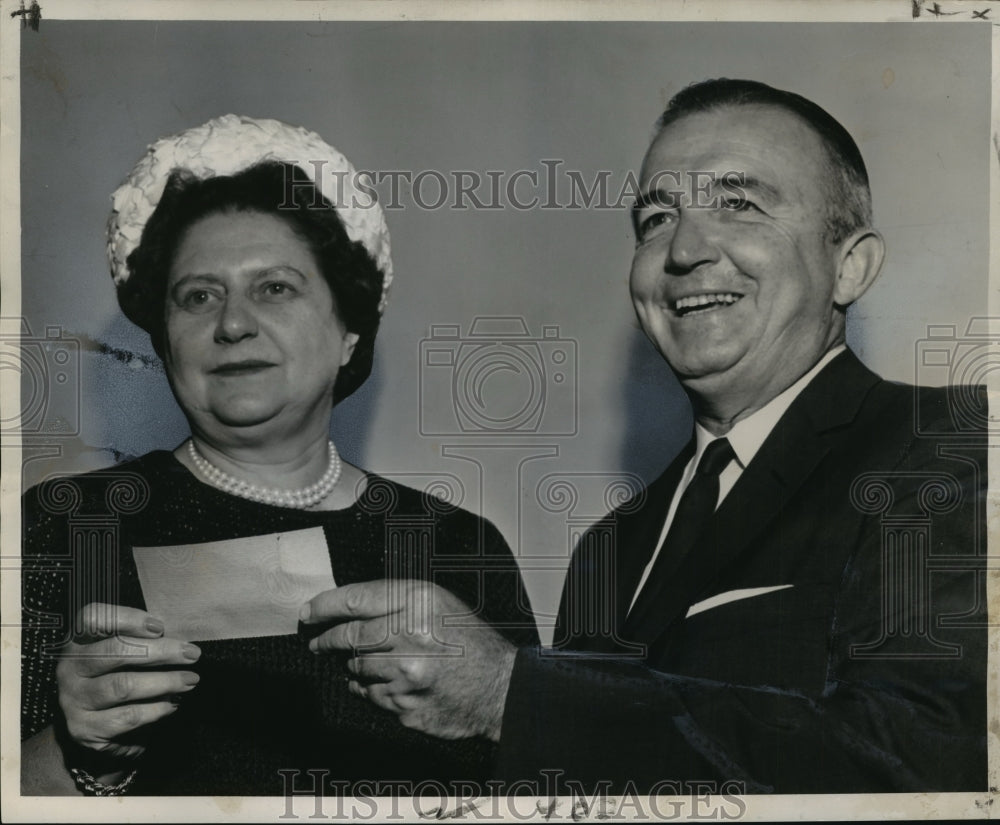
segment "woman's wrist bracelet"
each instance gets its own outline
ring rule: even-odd
[[[86,796],[119,796],[125,794],[138,772],[134,768],[124,778],[114,785],[108,785],[99,781],[88,772],[80,768],[71,768],[70,772],[76,785]]]

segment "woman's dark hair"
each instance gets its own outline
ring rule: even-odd
[[[257,212],[280,218],[308,245],[333,295],[335,311],[347,330],[360,336],[351,359],[339,372],[334,387],[334,403],[353,393],[370,375],[380,315],[383,275],[362,242],[350,240],[336,209],[324,198],[301,169],[293,164],[271,161],[259,163],[236,174],[200,180],[181,169],[172,172],[157,207],[144,228],[140,244],[127,258],[130,276],[118,289],[118,302],[127,317],[149,333],[155,350],[162,357],[164,351],[166,286],[173,259],[187,229],[208,215],[229,212]]]

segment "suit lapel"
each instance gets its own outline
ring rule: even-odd
[[[849,425],[855,418],[866,395],[880,379],[866,368],[848,351],[835,359],[806,387],[777,424],[717,511],[704,536],[672,575],[660,579],[650,597],[641,599],[629,619],[626,636],[630,639],[651,645],[664,634],[673,622],[682,619],[689,605],[699,600],[713,583],[782,510],[832,448],[834,433]]]
[[[634,651],[634,645],[624,645],[621,632],[632,597],[660,533],[669,501],[694,450],[693,439],[661,476],[644,489],[640,497],[611,512],[583,536],[577,547],[566,577],[554,647],[564,649],[620,654],[626,649]]]
[[[632,600],[646,566],[657,546],[672,497],[696,448],[693,437],[663,474],[649,486],[643,506],[633,517],[622,517],[616,539],[617,557],[619,561],[616,612],[617,628],[624,628]]]

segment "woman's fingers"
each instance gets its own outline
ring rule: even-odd
[[[188,669],[201,654],[196,646],[174,639],[157,638],[111,637],[85,645],[73,645],[74,652],[63,656],[57,667],[59,698],[69,736],[79,744],[100,751],[123,748],[122,754],[130,749],[115,742],[117,737],[150,724],[174,712],[177,706],[177,698],[193,689],[200,677]]]
[[[196,673],[189,671],[144,672],[123,670],[88,680],[85,692],[81,699],[81,703],[86,710],[104,710],[132,703],[146,702],[157,699],[163,699],[188,692],[196,686],[200,678]]]
[[[77,613],[75,629],[77,642],[83,644],[105,638],[119,636],[131,636],[143,638],[156,638],[164,633],[164,625],[160,620],[143,610],[114,604],[100,603],[88,603]]]
[[[99,750],[104,750],[110,742],[137,729],[151,724],[175,712],[178,708],[178,703],[169,701],[127,704],[104,710],[83,712],[75,724],[67,718],[67,725],[70,735],[81,744]]]
[[[188,667],[200,657],[201,651],[197,646],[177,639],[165,638],[154,639],[131,637],[114,637],[76,647],[75,652],[65,657],[64,661],[72,666],[74,672],[81,677],[90,678],[123,669],[162,667]]]
[[[69,736],[79,745],[123,756],[135,756],[145,748],[141,745],[115,742],[117,738],[164,718],[176,710],[178,697],[193,689],[200,679],[190,668],[202,653],[197,646],[177,639],[163,637],[164,625],[146,611],[107,603],[90,603],[75,615],[74,641],[62,655],[56,669],[60,704]]]

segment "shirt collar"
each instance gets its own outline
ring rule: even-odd
[[[735,424],[725,436],[730,442],[740,466],[745,469],[788,408],[797,397],[820,371],[831,361],[846,349],[846,345],[840,344],[827,352],[807,373],[761,408]],[[696,445],[695,466],[709,443],[717,438],[696,421],[695,425]]]

